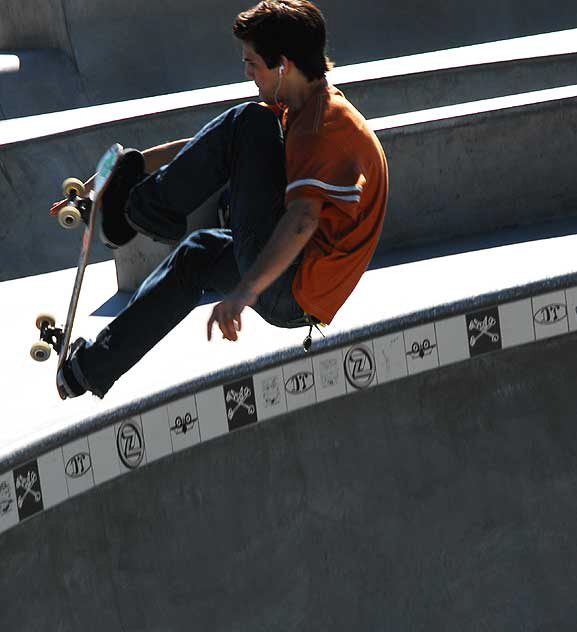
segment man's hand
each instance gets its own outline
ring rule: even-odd
[[[278,223],[271,237],[259,255],[256,261],[246,273],[237,288],[215,307],[207,327],[208,340],[211,339],[213,323],[218,323],[224,338],[235,341],[238,337],[236,332],[241,330],[241,313],[245,306],[254,306],[259,295],[263,292],[283,273],[299,254],[317,229],[323,202],[321,198],[302,198],[290,202],[286,211]]]
[[[212,314],[207,325],[207,336],[209,341],[211,340],[213,326],[216,321],[224,338],[235,342],[238,338],[237,332],[241,330],[242,325],[241,320],[241,313],[246,306],[251,306],[255,304],[258,297],[255,293],[239,288],[237,288],[214,307]]]

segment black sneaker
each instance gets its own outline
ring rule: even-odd
[[[70,356],[63,364],[57,374],[57,389],[62,399],[74,398],[86,393],[88,389],[83,385],[77,376],[72,366],[73,358],[77,357],[78,349],[85,347],[86,341],[82,338],[78,338],[71,346]]]
[[[137,205],[130,205],[125,216],[126,221],[131,228],[136,232],[144,235],[157,242],[173,246],[179,243],[187,234],[187,223],[185,219],[172,214],[168,211],[163,211],[163,217],[161,222],[155,221],[148,215],[141,213]]]
[[[103,195],[101,208],[100,239],[107,246],[111,248],[117,248],[124,245],[136,236],[136,231],[127,223],[125,215],[125,206],[132,188],[144,178],[144,157],[140,151],[133,149],[126,149],[123,154],[116,168],[116,172]]]

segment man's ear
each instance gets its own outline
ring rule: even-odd
[[[286,75],[286,74],[289,70],[290,66],[292,65],[291,63],[286,56],[282,55],[281,54],[279,68],[280,72]]]

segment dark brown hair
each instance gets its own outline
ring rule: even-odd
[[[310,81],[324,77],[325,73],[332,68],[333,64],[325,54],[326,38],[325,21],[320,9],[307,0],[262,0],[259,4],[238,15],[233,26],[233,33],[238,39],[251,45],[258,55],[262,57],[269,69],[280,65],[282,55],[291,60],[306,77]]]

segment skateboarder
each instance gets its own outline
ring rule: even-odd
[[[246,76],[257,84],[261,103],[245,103],[230,109],[207,124],[196,136],[139,152],[129,150],[103,199],[101,235],[112,248],[126,243],[140,232],[158,241],[179,245],[144,282],[128,305],[91,343],[79,338],[58,376],[59,390],[71,398],[89,391],[102,398],[114,383],[192,311],[207,288],[221,292],[224,298],[215,306],[206,328],[209,340],[215,324],[227,340],[237,340],[243,308],[251,305],[269,324],[289,328],[320,322],[330,323],[367,268],[377,246],[384,218],[388,188],[387,162],[379,141],[341,92],[328,83],[325,74],[332,66],[325,54],[325,22],[318,8],[307,0],[266,0],[237,16],[232,30],[241,43]],[[230,228],[200,229],[186,236],[186,217],[227,182],[230,189]]]

